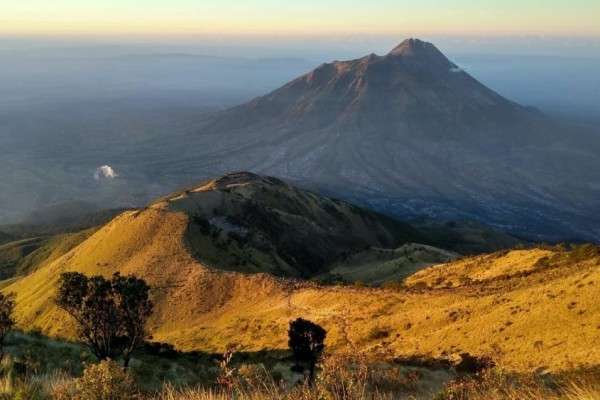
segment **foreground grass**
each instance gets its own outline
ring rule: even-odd
[[[17,379],[9,375],[0,379],[0,399],[61,400],[219,400],[316,400],[382,400],[405,399],[456,400],[591,400],[600,398],[600,383],[598,371],[582,371],[564,376],[518,376],[506,375],[500,370],[491,370],[476,376],[460,377],[447,383],[442,389],[435,392],[423,392],[418,390],[419,378],[391,380],[382,377],[380,373],[355,363],[345,364],[347,359],[330,358],[326,360],[318,379],[314,385],[300,384],[292,385],[276,380],[264,369],[259,368],[236,375],[231,386],[192,386],[178,387],[166,383],[159,391],[147,392],[137,390],[133,378],[122,370],[118,364],[103,363],[94,367],[94,372],[90,374],[86,372],[82,378],[74,378],[60,373]]]
[[[449,383],[436,399],[443,400],[591,400],[600,399],[600,369],[574,371],[557,376],[543,375],[517,375],[507,374],[500,370],[492,369],[477,376],[457,379]]]
[[[403,399],[454,400],[581,400],[600,399],[600,368],[574,371],[560,375],[508,373],[501,369],[493,368],[474,374],[459,373],[452,367],[444,368],[429,364],[420,365],[378,361],[359,355],[328,355],[320,362],[318,377],[313,385],[306,384],[303,375],[291,372],[291,363],[260,362],[259,358],[240,357],[230,365],[218,364],[209,358],[192,360],[185,355],[162,357],[146,354],[137,355],[133,368],[126,372],[116,361],[97,363],[76,344],[51,341],[44,338],[20,334],[10,340],[13,347],[17,342],[25,351],[18,353],[11,349],[11,355],[4,359],[0,368],[0,400],[232,400],[380,400]]]
[[[53,340],[38,334],[13,333],[8,340],[9,353],[0,366],[0,400],[231,400],[386,400],[396,399],[451,400],[583,400],[600,399],[600,367],[575,370],[558,374],[549,374],[540,369],[537,373],[516,373],[497,368],[488,369],[476,374],[468,374],[439,360],[383,360],[364,355],[328,355],[321,362],[317,379],[314,385],[305,385],[303,375],[291,371],[292,362],[288,354],[268,352],[236,354],[230,365],[218,364],[219,356],[199,353],[179,353],[164,349],[147,349],[137,354],[129,371],[125,373],[118,363],[98,363],[84,348],[75,343]],[[217,378],[225,374],[230,377],[218,385]]]

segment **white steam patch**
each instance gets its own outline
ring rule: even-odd
[[[94,173],[94,179],[98,181],[104,179],[113,179],[117,177],[118,177],[118,175],[114,169],[110,166],[108,165],[104,165],[97,168]]]
[[[450,68],[450,72],[457,73],[464,71],[459,67],[457,66],[452,66],[454,67]]]

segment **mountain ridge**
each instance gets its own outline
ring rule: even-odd
[[[268,273],[250,273],[219,269],[197,257],[187,243],[190,223],[189,214],[164,202],[183,200],[174,195],[143,209],[126,211],[73,246],[63,246],[36,268],[30,269],[27,274],[1,282],[2,292],[16,295],[15,314],[18,326],[26,330],[36,329],[53,336],[72,339],[76,333],[73,321],[53,303],[61,273],[75,271],[88,275],[133,274],[150,284],[154,312],[147,325],[153,341],[168,343],[183,351],[222,352],[235,342],[241,352],[287,348],[287,323],[297,317],[307,318],[327,328],[327,347],[332,353],[358,351],[384,358],[423,356],[437,358],[452,357],[464,352],[477,356],[492,356],[498,365],[510,371],[530,371],[542,365],[553,372],[598,363],[600,352],[594,344],[598,339],[595,318],[598,308],[598,248],[590,246],[570,250],[557,247],[508,251],[457,260],[423,269],[405,281],[386,288],[331,285],[274,276]],[[355,255],[370,262],[376,253]],[[386,259],[394,251],[374,249]],[[580,332],[577,342],[569,336],[573,328]],[[349,265],[351,275],[356,272],[354,258]],[[501,331],[503,340],[489,341]],[[552,351],[538,351],[541,346],[551,347]],[[412,244],[396,250],[404,253]],[[204,203],[215,199],[203,198]]]

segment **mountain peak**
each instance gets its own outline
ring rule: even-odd
[[[414,62],[415,62],[433,65],[437,65],[444,68],[450,68],[454,66],[440,50],[436,46],[431,43],[420,40],[420,39],[411,38],[405,40],[389,52],[387,57],[400,58]]]
[[[439,50],[431,43],[423,41],[419,39],[414,38],[410,38],[405,40],[393,49],[390,51],[389,55],[401,56],[410,56],[422,53],[434,51],[439,53]]]

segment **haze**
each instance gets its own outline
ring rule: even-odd
[[[410,31],[420,35],[434,33],[474,33],[599,35],[600,31],[597,21],[600,14],[600,6],[596,1],[586,0],[541,2],[536,0],[478,1],[468,0],[418,1],[381,0],[349,3],[341,0],[289,2],[269,0],[201,2],[189,0],[149,0],[142,3],[135,0],[108,1],[94,0],[87,1],[63,0],[53,1],[35,0],[24,2],[10,2],[2,6],[3,16],[0,31],[7,33],[68,33],[72,34],[167,33],[274,33],[285,35],[298,33],[333,32],[372,33]]]

